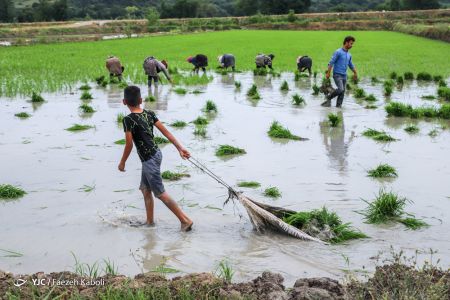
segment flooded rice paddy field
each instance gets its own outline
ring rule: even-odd
[[[197,88],[205,93],[178,95],[167,84],[159,88],[156,102],[146,102],[144,107],[154,110],[162,121],[168,124],[176,120],[191,121],[203,114],[202,109],[208,99],[217,103],[218,113],[211,117],[206,139],[193,135],[194,125],[190,124],[183,129],[169,128],[194,156],[232,185],[242,180],[259,182],[263,185],[257,189],[239,189],[258,201],[295,210],[308,210],[327,206],[370,237],[340,245],[325,246],[273,233],[261,235],[254,232],[244,209],[238,204],[221,206],[227,196],[227,190],[180,158],[173,145],[162,146],[163,158],[162,170],[186,171],[192,176],[175,182],[165,182],[166,188],[194,221],[194,230],[189,233],[180,233],[178,221],[166,207],[157,199],[155,213],[157,226],[153,228],[133,228],[125,224],[113,225],[122,219],[145,218],[144,203],[138,187],[140,179],[140,162],[134,149],[123,174],[116,169],[124,147],[113,143],[124,137],[123,130],[116,120],[118,112],[129,113],[122,103],[122,90],[116,86],[101,87],[91,84],[94,98],[90,103],[97,112],[90,115],[79,114],[81,91],[42,95],[47,101],[37,106],[26,99],[1,98],[0,148],[1,182],[20,186],[28,192],[22,199],[0,204],[0,248],[20,252],[22,257],[0,257],[0,269],[18,273],[73,270],[74,260],[72,251],[81,262],[91,263],[108,258],[118,266],[120,273],[131,275],[151,270],[163,263],[183,273],[213,271],[222,259],[227,259],[236,271],[235,280],[252,279],[265,270],[282,273],[290,285],[297,277],[312,276],[343,277],[348,269],[360,274],[373,270],[377,253],[390,251],[391,246],[410,255],[417,251],[439,250],[432,259],[440,258],[444,268],[450,265],[450,248],[449,223],[450,137],[449,122],[436,120],[415,120],[386,117],[382,84],[372,85],[368,80],[358,84],[378,98],[378,109],[365,109],[365,103],[358,103],[350,93],[346,96],[343,109],[320,107],[323,97],[310,95],[314,79],[303,78],[298,82],[293,82],[293,74],[283,73],[281,78],[255,77],[248,72],[232,75],[214,75],[214,80],[206,86],[186,87],[190,92]],[[363,199],[372,200],[382,186],[412,200],[405,210],[424,220],[432,226],[416,231],[408,230],[401,224],[378,225],[365,224],[362,215],[357,213],[367,206]],[[435,84],[419,84],[414,81],[395,91],[390,99],[417,105],[437,102],[421,100],[420,96],[437,93]],[[274,119],[308,141],[282,141],[269,138],[266,132]],[[381,163],[388,163],[397,169],[400,177],[387,181],[367,178],[367,171]],[[366,128],[385,130],[399,140],[388,144],[376,142],[361,135]],[[221,144],[229,144],[245,149],[248,154],[224,159],[214,156],[216,147]],[[343,113],[343,124],[335,129],[323,124],[329,112]],[[255,82],[263,99],[256,103],[249,100],[245,92]],[[263,189],[276,185],[283,194],[278,200],[263,197]],[[64,130],[76,123],[94,125],[93,129],[74,133]],[[291,97],[296,92],[306,99],[306,105],[298,107],[291,104]],[[421,128],[419,134],[411,135],[402,129],[413,122]],[[27,119],[18,119],[14,114],[25,110],[33,116]],[[289,82],[290,92],[279,91],[284,78]],[[235,90],[234,80],[242,82],[241,90]],[[428,133],[437,127],[438,135],[432,138]],[[141,85],[144,97],[149,93],[146,87]],[[419,255],[420,260],[429,259],[430,255]]]

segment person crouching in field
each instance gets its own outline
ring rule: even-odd
[[[151,88],[152,82],[153,80],[155,87],[156,88],[157,88],[159,80],[159,72],[163,72],[165,76],[169,81],[169,82],[173,82],[169,74],[167,69],[168,67],[167,63],[165,60],[161,61],[161,62],[154,57],[152,56],[148,56],[144,61],[143,66],[145,73],[148,77],[148,87]]]
[[[114,77],[118,77],[118,80],[121,81],[122,79],[122,75],[124,71],[124,67],[122,66],[120,61],[117,57],[113,56],[109,56],[106,61],[106,69],[107,67],[109,74],[110,72],[110,79],[112,79]]]
[[[336,107],[341,107],[344,99],[346,85],[347,79],[347,70],[348,66],[353,72],[355,81],[357,78],[357,72],[355,67],[352,61],[352,57],[349,51],[352,47],[354,42],[355,42],[355,38],[351,36],[348,36],[344,38],[343,47],[336,50],[333,55],[328,65],[328,69],[326,73],[326,77],[328,80],[332,69],[333,71],[333,78],[337,88],[334,92],[327,96],[326,97],[326,101],[321,104],[322,106],[329,107],[331,106],[331,100],[335,97],[337,97]]]
[[[230,54],[224,54],[218,57],[219,67],[220,68],[222,68],[226,70],[231,67],[231,68],[234,73],[235,69],[235,59],[234,55]]]
[[[267,55],[263,54],[258,54],[255,59],[256,68],[266,68],[266,66],[271,69],[272,69],[272,63],[275,56],[276,55],[271,54]]]
[[[299,56],[297,59],[297,68],[299,73],[301,73],[307,70],[308,70],[309,76],[311,76],[312,72],[311,73],[312,65],[312,59],[306,55],[304,56]]]
[[[133,141],[137,149],[137,152],[142,163],[142,171],[140,187],[144,197],[147,217],[146,225],[154,225],[154,202],[152,194],[161,200],[177,217],[181,223],[181,231],[188,231],[192,229],[193,223],[166,191],[163,184],[161,176],[160,168],[162,160],[162,154],[154,140],[153,127],[156,126],[160,131],[177,149],[184,160],[190,157],[190,153],[182,146],[157,117],[153,111],[147,110],[141,108],[142,100],[140,90],[137,86],[128,86],[124,91],[124,97],[123,102],[129,109],[131,113],[123,118],[123,126],[125,133],[126,142],[122,158],[117,168],[124,173],[125,169],[125,164],[133,148]]]
[[[191,56],[187,58],[187,62],[191,63],[194,67],[193,71],[196,73],[198,73],[200,68],[201,68],[203,72],[206,72],[206,68],[208,65],[208,59],[206,55],[201,54],[197,54],[197,55],[193,57]]]

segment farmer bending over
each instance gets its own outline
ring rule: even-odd
[[[258,54],[255,59],[256,68],[266,68],[266,66],[272,69],[272,62],[275,56],[272,54],[267,55],[263,54]]]
[[[232,69],[232,71],[235,71],[235,59],[234,55],[230,54],[224,54],[218,57],[218,61],[220,65],[219,68],[224,68],[226,71],[230,66]]]
[[[208,65],[208,59],[206,55],[201,54],[197,54],[197,55],[193,57],[191,56],[187,58],[187,62],[191,63],[194,67],[193,71],[196,73],[198,73],[200,68],[204,71],[202,72],[206,72],[206,68]]]
[[[111,79],[116,76],[120,82],[122,79],[122,74],[124,70],[124,68],[121,64],[120,60],[117,57],[113,56],[109,56],[106,61],[106,69],[107,67],[109,74],[110,72],[110,79]]]
[[[351,36],[347,36],[344,40],[342,48],[336,50],[333,55],[328,65],[328,69],[326,75],[327,80],[330,76],[331,71],[333,68],[333,78],[337,88],[334,92],[326,97],[326,101],[320,105],[327,107],[331,106],[331,100],[337,96],[336,107],[341,107],[343,102],[347,79],[347,66],[353,71],[355,81],[357,78],[357,72],[355,67],[352,62],[352,57],[349,51],[352,47],[354,42],[355,42],[355,38]]]
[[[154,225],[154,202],[152,194],[163,202],[177,217],[181,223],[181,231],[187,231],[191,230],[193,223],[165,190],[161,176],[160,168],[162,160],[162,154],[154,140],[153,127],[156,126],[159,130],[177,149],[181,157],[185,159],[190,157],[190,153],[182,146],[157,117],[153,111],[147,110],[141,108],[142,100],[140,90],[137,86],[128,86],[124,91],[124,97],[123,102],[129,109],[131,113],[123,119],[123,126],[125,133],[126,144],[124,150],[122,158],[117,168],[124,173],[125,169],[125,164],[133,148],[133,141],[137,149],[137,152],[142,163],[142,171],[140,187],[144,197],[147,218],[146,225]]]
[[[152,80],[154,83],[156,88],[158,86],[159,78],[159,73],[162,71],[167,79],[171,82],[172,82],[172,80],[167,70],[168,65],[166,61],[165,60],[161,61],[161,62],[154,57],[152,56],[148,56],[144,61],[143,66],[145,73],[148,77],[148,87],[151,88]]]
[[[305,71],[306,70],[308,70],[309,76],[311,76],[312,60],[311,58],[306,55],[304,56],[299,56],[297,59],[297,64],[298,72],[301,73]]]

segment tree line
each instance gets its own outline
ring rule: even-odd
[[[148,14],[156,12],[160,18],[187,18],[233,16],[246,16],[258,14],[268,14],[272,15],[285,14],[289,12],[300,13],[311,11],[344,11],[379,10],[403,10],[432,9],[440,7],[439,0],[236,0],[232,1],[226,0],[39,0],[26,7],[16,7],[13,0],[0,0],[0,22],[30,22],[98,19],[129,19],[146,18]]]

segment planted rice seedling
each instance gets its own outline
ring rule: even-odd
[[[354,85],[357,85],[359,82],[359,78],[353,76],[351,80]]]
[[[312,88],[313,90],[313,95],[319,95],[320,89],[320,88],[317,84],[313,84]]]
[[[367,238],[368,236],[352,227],[350,223],[343,223],[339,216],[334,212],[330,211],[325,207],[310,211],[302,211],[287,215],[283,219],[283,221],[303,231],[312,236],[314,236],[324,241],[335,244],[344,242],[352,239]]]
[[[425,95],[421,96],[422,99],[431,100],[435,100],[436,98],[436,96],[432,95]]]
[[[299,70],[295,71],[294,76],[294,81],[299,81],[301,77],[302,78],[308,78],[309,76],[308,74],[304,73],[300,73],[297,71]],[[317,77],[317,72],[315,72],[316,74]],[[314,78],[316,78],[315,76]]]
[[[35,92],[33,92],[31,98],[31,102],[36,103],[40,103],[45,101],[43,97],[39,94]]]
[[[336,114],[330,113],[328,115],[328,122],[331,127],[337,127],[341,122],[342,121],[340,116]]]
[[[216,156],[222,156],[233,155],[246,154],[246,151],[243,149],[239,148],[229,145],[220,145],[215,152]]]
[[[433,81],[438,82],[442,80],[443,80],[443,76],[441,75],[434,75],[433,77]]]
[[[346,85],[346,89],[347,91],[351,91],[353,89],[352,86],[352,84],[351,86],[348,82]]]
[[[414,74],[411,72],[405,72],[404,75],[404,79],[407,80],[413,80],[414,78]]]
[[[194,135],[199,136],[205,138],[206,138],[207,134],[207,130],[206,126],[196,126],[193,133]]]
[[[114,143],[118,145],[125,145],[126,144],[126,140],[124,139],[120,139],[114,142]]]
[[[396,79],[396,82],[398,86],[402,86],[404,84],[404,80],[402,76],[398,76]]]
[[[313,74],[314,79],[316,79],[318,74],[318,72],[316,71],[314,71]]]
[[[363,132],[363,136],[369,137],[377,141],[387,142],[396,141],[396,139],[392,137],[385,132],[384,131],[380,131],[369,128]]]
[[[281,86],[280,85],[280,90],[283,91],[287,91],[289,90],[289,86],[286,80],[284,81],[283,82]]]
[[[225,282],[230,283],[235,273],[233,270],[233,269],[229,262],[225,260],[222,260],[219,264],[215,272],[217,277],[223,279]]]
[[[79,109],[84,113],[93,113],[97,111],[93,110],[95,109],[89,105],[85,103],[81,105],[80,104]]]
[[[95,80],[99,86],[100,85],[105,81],[105,76],[101,75],[103,76],[96,77]]]
[[[170,124],[170,126],[177,128],[183,128],[188,125],[187,124],[187,123],[183,121],[177,120]]]
[[[384,95],[388,97],[392,95],[393,90],[392,86],[388,85],[386,86],[384,86]]]
[[[266,68],[257,68],[253,70],[253,74],[256,76],[265,76],[269,73],[268,72]]]
[[[398,175],[394,167],[391,166],[387,164],[380,164],[374,169],[368,171],[368,175],[369,177],[380,178],[390,178],[397,177]]]
[[[298,106],[299,105],[304,104],[306,103],[303,97],[297,94],[296,94],[292,96],[292,102],[293,104]]]
[[[239,81],[235,81],[234,84],[236,89],[240,89],[241,87],[241,82]]]
[[[87,130],[95,127],[90,125],[75,124],[74,125],[68,128],[65,129],[68,131],[70,131],[74,132]]]
[[[258,182],[252,181],[243,181],[238,183],[238,187],[253,188],[257,188],[261,186],[262,185]]]
[[[366,93],[365,93],[364,89],[360,88],[356,88],[354,92],[355,99],[356,98],[364,98],[366,97]]]
[[[277,187],[269,187],[264,190],[264,194],[265,196],[273,198],[277,198],[281,197],[282,194],[281,193]]]
[[[433,129],[427,134],[431,137],[435,137],[439,135],[439,130],[435,128],[436,129]]]
[[[171,142],[167,139],[163,137],[159,136],[154,136],[153,140],[157,145],[161,145],[170,143]]]
[[[409,216],[405,218],[402,217],[406,214],[404,209],[408,200],[406,198],[398,196],[397,194],[380,189],[379,193],[373,201],[369,202],[364,200],[369,206],[362,212],[367,223],[373,224],[377,224],[386,223],[390,221],[399,222],[403,224],[409,228],[415,230],[428,225],[428,224],[422,221],[415,218],[409,214]]]
[[[380,81],[377,77],[373,76],[371,78],[371,83],[374,84],[381,82]]]
[[[447,84],[445,80],[441,80],[438,82],[438,86],[441,87],[447,87]]]
[[[174,88],[173,91],[178,94],[183,95],[187,94],[187,90],[181,87],[176,87],[178,88]]]
[[[259,100],[261,98],[259,94],[257,86],[254,83],[249,90],[247,92],[247,97],[248,95],[251,99],[255,100]]]
[[[22,189],[9,184],[0,184],[0,199],[5,200],[16,199],[24,196],[27,193]]]
[[[92,88],[87,84],[85,84],[81,86],[78,88],[81,90],[89,90]]]
[[[367,109],[376,109],[379,107],[373,104],[369,104],[364,107]]]
[[[374,102],[378,101],[376,97],[372,94],[369,95],[364,98],[364,100],[370,102]]]
[[[144,101],[147,102],[155,102],[156,100],[156,98],[152,95],[147,95],[149,96],[145,97]]]
[[[200,116],[198,117],[193,121],[191,122],[194,124],[199,126],[206,125],[209,123],[207,119],[203,117]]]
[[[122,124],[123,122],[123,118],[124,120],[125,114],[123,113],[118,113],[116,119],[117,123]]]
[[[439,87],[437,92],[438,96],[446,101],[450,101],[450,88],[446,87]]]
[[[81,100],[89,100],[93,99],[92,94],[88,91],[83,91],[82,95],[80,97]]]
[[[412,124],[407,126],[403,129],[407,132],[412,134],[417,133],[418,133],[420,129],[416,125]]]
[[[195,89],[197,90],[192,91],[191,93],[196,95],[199,94],[205,93],[203,91],[199,90]]]
[[[394,80],[397,79],[397,75],[398,76],[396,72],[394,71],[395,72],[391,72],[389,76],[389,78]]]
[[[129,86],[127,82],[123,81],[121,81],[120,83],[119,81],[118,87],[122,89],[124,89]]]
[[[417,74],[417,78],[416,79],[420,81],[431,81],[433,80],[433,76],[430,74],[426,72],[421,72]]]
[[[284,139],[299,140],[305,140],[300,137],[291,133],[290,130],[284,127],[278,122],[277,121],[273,121],[268,131],[268,133],[269,137],[276,138]]]
[[[31,117],[31,115],[26,112],[19,112],[21,113],[16,113],[15,116],[19,118],[23,118],[22,119]]]
[[[120,82],[118,78],[114,77],[110,77],[109,82],[109,84],[119,84]]]
[[[180,173],[168,171],[165,171],[161,173],[161,177],[166,180],[175,181],[182,179],[184,177],[190,177],[190,175],[186,173]]]
[[[208,100],[205,105],[204,110],[204,112],[210,113],[211,112],[217,113],[218,109],[217,111],[217,107],[216,105],[212,100]]]
[[[389,117],[390,116],[403,117],[420,118],[422,117],[433,118],[437,117],[445,119],[450,119],[450,104],[444,104],[439,108],[431,106],[425,106],[413,108],[411,105],[405,104],[398,102],[392,102],[385,106],[385,109]]]

